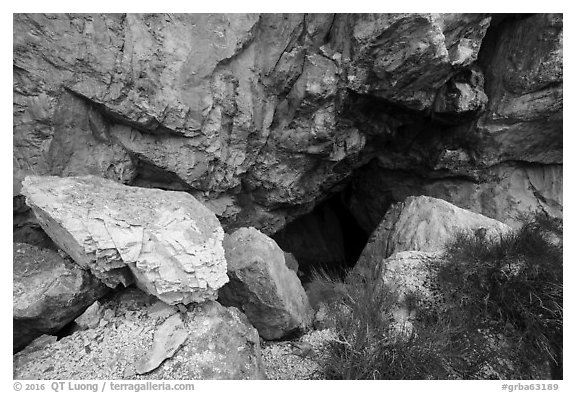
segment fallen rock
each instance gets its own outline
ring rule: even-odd
[[[188,334],[179,313],[169,317],[155,332],[152,347],[149,352],[144,355],[144,357],[137,362],[135,368],[137,374],[143,374],[154,370],[166,359],[172,357],[176,352],[184,343],[188,337]]]
[[[322,266],[329,267],[342,265],[346,264],[346,251],[342,224],[332,206],[323,205],[317,207],[311,212],[289,223],[280,231],[271,236],[282,249],[293,254],[298,260],[301,271],[310,274],[314,266]]]
[[[62,257],[55,250],[43,249],[27,244],[14,243],[13,248],[13,350],[18,351],[37,337],[43,334],[53,334],[80,315],[94,300],[104,296],[109,289],[87,272],[81,269],[70,260]]]
[[[178,308],[179,305],[173,306],[168,305],[161,301],[157,301],[147,308],[147,313],[149,317],[156,320],[159,319],[165,319],[173,315],[179,311]]]
[[[397,252],[406,251],[420,251],[429,252],[442,251],[447,242],[460,232],[484,231],[487,237],[497,237],[512,230],[509,226],[498,221],[460,208],[445,201],[425,196],[409,197],[403,202],[395,204],[391,207],[378,227],[372,234],[354,269],[356,272],[366,271],[374,267],[382,260]]]
[[[78,328],[83,330],[87,329],[91,329],[96,327],[100,325],[101,318],[103,317],[103,310],[101,307],[100,302],[96,301],[84,311],[84,313],[74,320]]]
[[[197,302],[217,298],[217,289],[227,282],[226,265],[222,244],[223,230],[214,214],[187,193],[125,186],[112,181],[92,176],[69,178],[29,176],[24,180],[22,191],[46,233],[84,269],[88,269],[108,286],[127,285],[134,281],[144,290],[169,304]]]
[[[277,339],[297,330],[309,327],[311,323],[312,312],[305,292],[295,272],[291,270],[286,266],[283,252],[275,241],[254,228],[241,228],[223,239],[229,268],[228,273],[230,280],[219,292],[219,300],[224,305],[237,307],[243,311],[262,337],[266,339]]]
[[[32,353],[22,352],[14,356],[14,379],[71,379],[75,380],[102,379],[200,380],[209,379],[266,379],[261,359],[260,343],[257,331],[237,308],[226,308],[213,301],[192,305],[185,312],[162,318],[148,317],[151,307],[159,301],[136,289],[128,289],[101,304],[110,323],[88,330],[78,331],[55,342],[48,342]],[[162,362],[158,367],[142,375],[136,373],[141,367],[150,366],[158,361]],[[169,353],[164,353],[160,346],[167,341],[171,349]],[[184,334],[189,338],[181,345]],[[175,330],[177,335],[171,337]]]

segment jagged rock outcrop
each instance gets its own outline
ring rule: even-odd
[[[295,272],[291,270],[286,266],[283,252],[275,241],[254,228],[241,228],[224,238],[224,245],[228,267],[228,274],[230,281],[219,292],[219,301],[228,306],[234,306],[243,311],[262,337],[266,339],[277,339],[295,331],[309,327],[311,323],[312,311],[306,294]]]
[[[388,117],[375,132],[359,119],[361,113],[352,109],[357,97],[379,99],[426,117],[433,110],[458,116],[477,112],[486,105],[481,68],[474,66],[492,17],[484,14],[156,14],[14,14],[14,154],[17,167],[28,174],[71,176],[92,174],[130,184],[192,192],[217,214],[227,229],[252,225],[271,235],[295,217],[307,212],[375,154],[373,139],[387,141],[404,121],[396,116]]]
[[[61,178],[57,177],[31,177],[24,179],[23,193],[46,233],[84,269],[88,269],[108,286],[127,285],[134,281],[144,290],[169,304],[197,302],[216,298],[218,289],[226,282],[226,262],[222,245],[223,231],[214,214],[187,193],[131,187],[93,176]]]
[[[372,234],[354,269],[358,273],[369,272],[373,269],[383,260],[398,252],[407,251],[437,252],[443,250],[447,242],[451,241],[455,235],[461,232],[473,233],[480,230],[489,238],[496,238],[512,230],[509,226],[498,221],[460,208],[442,200],[425,196],[408,197],[404,202],[395,204],[386,214],[379,226]]]
[[[562,163],[563,75],[563,14],[537,14],[501,23],[493,32],[495,38],[488,41],[486,47],[487,54],[480,62],[485,72],[486,80],[485,89],[489,99],[486,112],[479,118],[477,125],[480,131],[486,134],[483,152],[483,160],[486,164],[493,165],[498,162],[515,160],[548,164]]]
[[[258,334],[243,314],[233,307],[226,308],[214,301],[207,301],[201,304],[191,306],[180,311],[174,306],[163,305],[172,309],[170,313],[161,313],[157,304],[161,302],[136,289],[128,289],[102,304],[104,316],[99,326],[92,329],[76,332],[56,342],[47,342],[31,351],[22,351],[14,356],[14,379],[110,379],[125,380],[142,379],[165,380],[244,379],[265,379]],[[178,332],[187,335],[184,342],[176,340],[176,350],[172,352],[155,368],[143,374],[136,373],[142,361],[155,353],[155,343],[161,341],[160,336],[171,330],[166,327],[178,319]]]
[[[459,71],[469,66],[477,59],[482,40],[490,24],[491,17],[486,14],[356,14],[352,16],[340,15],[335,19],[335,34],[330,44],[342,51],[342,57],[350,61],[347,87],[359,93],[374,95],[415,110],[427,110],[433,107],[438,97],[438,90]],[[454,105],[453,110],[469,110],[467,104],[460,107]]]
[[[14,243],[13,248],[13,350],[18,351],[36,338],[44,334],[54,334],[78,316],[97,299],[105,295],[108,288],[87,272],[78,267],[74,262],[53,250],[43,249],[27,244]]]
[[[426,120],[415,113],[404,113],[400,107],[392,107],[385,102],[372,103],[363,96],[350,109],[358,114],[357,123],[360,130],[374,134],[387,134],[391,136],[387,144],[379,144],[375,160],[355,173],[351,186],[354,194],[349,202],[352,211],[365,230],[371,231],[375,228],[390,205],[410,195],[427,195],[444,199],[459,206],[516,226],[520,225],[521,217],[529,213],[544,212],[554,217],[562,217],[563,91],[563,22],[560,14],[540,14],[534,15],[500,16],[493,18],[474,66],[456,76],[437,92],[455,92],[457,80],[464,78],[483,86],[487,99],[484,111],[471,116],[456,117],[444,112],[445,107],[456,98],[447,101],[440,95],[430,116]]]

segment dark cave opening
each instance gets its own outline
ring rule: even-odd
[[[344,278],[347,271],[355,265],[369,238],[369,234],[365,232],[345,205],[345,190],[330,197],[317,205],[311,212],[296,219],[272,237],[285,252],[293,253],[299,264],[298,273],[302,282],[306,283],[311,281],[315,271],[322,271],[337,277]]]

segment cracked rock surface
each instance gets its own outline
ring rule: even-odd
[[[254,228],[242,228],[225,237],[224,244],[228,266],[228,275],[230,280],[219,292],[219,301],[228,306],[234,306],[243,311],[262,337],[269,340],[278,339],[296,331],[305,329],[311,325],[312,311],[305,291],[295,272],[286,266],[284,253],[274,240]]]
[[[222,243],[224,233],[215,215],[188,193],[125,186],[116,182],[92,176],[69,178],[29,176],[23,181],[23,193],[26,197],[27,204],[32,207],[43,228],[55,242],[83,268],[88,269],[98,278],[111,288],[121,284],[126,286],[135,281],[139,287],[169,304],[197,302],[216,298],[218,288],[227,282],[226,265]]]
[[[358,261],[354,268],[356,272],[365,272],[376,267],[383,260],[398,252],[407,251],[434,252],[443,251],[447,241],[452,239],[458,232],[469,232],[482,231],[490,238],[497,237],[511,231],[511,227],[496,220],[462,209],[443,200],[425,196],[409,197],[403,202],[395,204],[387,213],[377,229],[373,232]]]
[[[14,379],[68,379],[77,380],[110,379],[123,380],[142,379],[163,380],[228,379],[266,379],[258,334],[249,323],[245,316],[233,307],[226,308],[213,301],[191,305],[180,310],[174,306],[170,306],[134,288],[128,288],[103,301],[104,315],[98,327],[74,333],[58,341],[44,340],[14,355]],[[175,320],[179,336],[186,334],[187,338],[182,345],[180,340],[173,341],[175,350],[158,357],[157,345],[175,330],[166,327],[173,326]],[[151,356],[160,363],[157,368],[139,368],[148,363]]]
[[[402,168],[413,169],[379,148],[413,136],[412,119],[449,118],[450,125],[487,131],[486,163],[507,159],[538,160],[546,154],[548,164],[557,159],[561,93],[561,16],[537,16],[507,23],[502,40],[487,40],[495,17],[488,14],[419,14],[14,14],[14,165],[25,174],[72,176],[91,174],[133,185],[191,192],[217,214],[226,230],[253,226],[270,236],[296,217],[305,214],[362,166],[379,154],[387,155]],[[507,56],[482,56],[484,45],[496,45],[499,54],[513,47],[528,80],[525,84],[513,75]],[[523,102],[542,116],[536,119],[514,114],[514,124],[502,132],[501,113],[519,112],[505,109]],[[480,124],[469,124],[485,107],[491,111]],[[424,153],[402,151],[403,156],[419,155],[424,162],[433,159]],[[517,135],[530,136],[530,146],[515,141]],[[547,152],[537,151],[544,137],[549,141]],[[538,48],[533,54],[526,49],[536,44]],[[414,126],[428,131],[429,123]],[[532,131],[520,133],[529,122]],[[554,113],[554,122],[542,121]],[[506,77],[516,82],[509,87]],[[501,99],[503,88],[510,92]],[[504,75],[503,82],[493,76]]]
[[[42,334],[54,334],[78,316],[97,299],[105,295],[109,289],[87,272],[78,267],[74,262],[53,250],[43,249],[27,244],[13,243],[13,351],[19,350]]]

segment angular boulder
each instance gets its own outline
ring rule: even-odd
[[[135,281],[140,288],[169,304],[197,302],[216,298],[218,289],[227,282],[226,265],[222,243],[224,233],[215,215],[188,193],[125,186],[112,181],[92,176],[64,178],[54,177],[29,177],[24,179],[22,192],[26,197],[27,204],[31,206],[45,232],[83,268],[91,270],[94,275],[110,287]]]
[[[100,303],[96,301],[84,311],[84,313],[74,320],[76,328],[84,330],[87,329],[91,329],[99,326],[101,320],[103,315],[103,310]]]
[[[78,316],[91,304],[106,293],[108,288],[96,279],[88,272],[81,269],[69,259],[63,257],[57,252],[52,250],[39,248],[34,245],[14,243],[13,248],[13,350],[17,351],[43,334],[54,334]]]
[[[243,311],[262,337],[266,339],[278,339],[294,331],[308,327],[311,323],[312,311],[306,294],[295,272],[289,269],[286,265],[283,252],[275,241],[254,228],[241,228],[225,238],[224,243],[228,265],[228,274],[230,281],[219,291],[219,299],[222,304],[237,307]]]
[[[458,232],[468,232],[481,231],[490,237],[497,237],[512,230],[509,226],[498,221],[460,208],[446,201],[426,196],[417,197],[409,197],[403,202],[395,204],[391,207],[378,227],[372,234],[354,269],[358,272],[373,268],[381,261],[397,252],[406,251],[419,251],[430,252],[441,251],[444,247]]]
[[[158,301],[136,289],[128,289],[122,294],[103,303],[105,323],[93,329],[76,332],[56,342],[47,342],[33,352],[25,351],[14,355],[14,379],[124,379],[180,380],[237,379],[266,379],[262,363],[259,338],[256,329],[250,325],[245,315],[235,308],[226,308],[214,301],[207,301],[178,311],[175,306],[162,305],[172,309],[171,316],[158,314]],[[159,347],[164,342],[172,346],[169,351]]]

